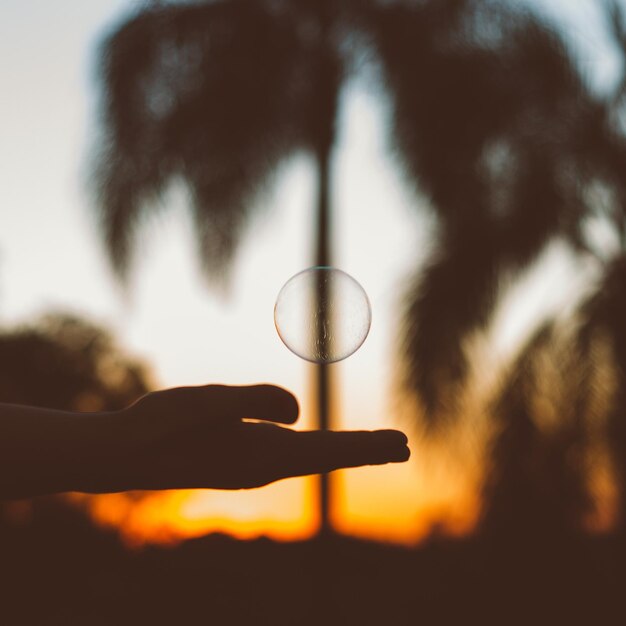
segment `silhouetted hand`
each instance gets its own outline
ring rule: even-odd
[[[144,489],[194,488],[236,489],[258,487],[283,478],[331,471],[339,468],[404,461],[410,457],[406,437],[398,431],[386,430],[371,432],[297,432],[276,424],[294,424],[298,415],[297,401],[288,391],[269,385],[233,387],[213,386],[170,389],[149,394],[121,412],[80,413],[0,403],[0,499],[30,497],[36,495],[67,491],[79,491],[97,493]]]
[[[406,437],[402,432],[390,430],[349,432],[295,431],[276,424],[293,424],[297,419],[299,410],[296,399],[286,390],[270,385],[238,387],[212,385],[170,389],[149,394],[124,411],[131,434],[130,464],[125,470],[128,489],[199,488],[237,489],[258,487],[288,477],[327,472],[341,468],[406,461],[410,455]]]

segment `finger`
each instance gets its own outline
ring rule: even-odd
[[[345,468],[403,462],[408,460],[410,453],[406,437],[402,432],[394,430],[382,430],[378,431],[362,431],[344,432],[322,431],[294,432],[290,448],[285,454],[289,461],[283,466],[284,477],[323,473]]]
[[[293,394],[282,388],[273,385],[263,384],[262,385],[222,387],[223,393],[224,412],[236,420],[247,419],[253,419],[284,424],[294,424],[299,414],[299,405]]]

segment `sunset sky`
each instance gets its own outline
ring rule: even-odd
[[[222,383],[239,384],[267,381],[292,389],[302,402],[301,428],[311,427],[310,366],[286,350],[275,332],[272,316],[275,296],[287,278],[311,264],[315,181],[306,155],[300,155],[281,170],[274,189],[245,233],[228,294],[208,290],[197,268],[191,229],[181,193],[173,189],[161,217],[151,222],[138,243],[137,262],[126,293],[114,282],[101,245],[89,185],[89,155],[97,140],[97,45],[104,33],[138,3],[121,0],[3,0],[0,6],[0,320],[5,327],[49,310],[78,312],[113,329],[122,346],[151,364],[158,386]],[[405,188],[386,135],[387,105],[370,75],[349,83],[343,94],[333,189],[336,265],[353,275],[365,287],[374,308],[371,333],[361,350],[337,367],[341,390],[336,414],[341,428],[411,427],[409,412],[396,395],[397,326],[404,282],[428,252],[436,230],[425,206]],[[471,522],[476,511],[471,488],[478,476],[453,462],[453,453],[436,464],[416,437],[412,437],[413,459],[405,465],[353,470],[341,474],[336,523],[341,530],[378,538],[410,542],[420,538],[435,520],[442,516],[456,532]],[[119,496],[109,496],[96,505],[95,515],[111,525],[123,524],[130,540],[167,540],[213,530],[227,530],[246,536],[265,533],[284,538],[302,537],[314,530],[315,518],[310,504],[311,480],[298,478],[248,493],[195,492],[156,494],[131,511]],[[504,355],[539,314],[562,305],[576,287],[576,269],[558,245],[547,253],[542,268],[543,281],[530,279],[502,306],[496,327],[499,348]],[[558,19],[598,90],[611,83],[616,60],[603,41],[593,0],[533,1]]]

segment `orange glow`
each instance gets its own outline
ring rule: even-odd
[[[318,528],[318,517],[315,505],[316,480],[309,478],[282,481],[261,489],[243,492],[196,490],[110,494],[95,496],[73,494],[72,499],[87,510],[95,522],[102,527],[116,530],[128,546],[136,548],[146,544],[175,544],[183,540],[215,532],[223,532],[240,539],[249,539],[264,536],[280,541],[304,540],[312,536]],[[434,533],[456,536],[472,531],[479,513],[479,503],[468,494],[472,490],[456,491],[440,489],[435,485],[438,494],[415,493],[414,466],[402,465],[366,468],[339,472],[334,475],[333,522],[338,532],[360,537],[412,546]]]
[[[260,517],[252,509],[250,517],[242,510],[239,516],[233,513],[229,516],[210,516],[202,513],[202,499],[206,492],[184,491],[152,493],[135,502],[124,494],[111,494],[94,497],[86,497],[76,494],[72,498],[87,508],[94,521],[102,527],[116,529],[127,546],[136,548],[151,543],[170,545],[192,538],[215,532],[223,532],[240,539],[249,539],[266,536],[279,541],[291,541],[309,539],[317,529],[317,516],[312,504],[313,498],[307,498],[299,516],[285,519]],[[435,532],[451,536],[460,536],[472,530],[478,515],[477,502],[468,501],[454,505],[442,503],[425,506],[415,514],[410,524],[399,523],[398,509],[379,508],[375,514],[344,513],[341,506],[335,517],[335,526],[340,533],[410,546],[420,542]]]
[[[223,532],[240,539],[250,539],[263,535],[279,541],[289,541],[305,539],[313,534],[317,525],[317,517],[312,505],[312,480],[305,479],[295,488],[273,490],[284,493],[272,494],[270,489],[269,500],[301,500],[301,507],[293,507],[286,513],[273,515],[260,513],[257,501],[264,496],[259,489],[249,493],[243,502],[236,492],[190,490],[109,494],[96,496],[71,495],[75,501],[86,508],[96,523],[103,527],[117,530],[126,544],[131,547],[139,547],[148,543],[175,544],[183,540],[215,532]],[[220,515],[206,514],[206,504],[207,499],[228,513]]]

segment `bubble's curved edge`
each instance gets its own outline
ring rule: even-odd
[[[367,292],[359,281],[350,274],[343,270],[334,266],[311,266],[300,271],[293,275],[283,284],[276,297],[273,312],[274,325],[277,333],[282,343],[291,353],[305,361],[317,365],[331,365],[345,360],[357,352],[365,342],[370,333],[373,317],[373,311],[370,299]],[[278,304],[281,295],[285,288],[297,277],[308,272],[320,270],[335,271],[344,275],[355,283],[361,290],[365,298],[367,304],[368,318],[367,330],[362,339],[353,351],[339,358],[331,360],[319,360],[313,359],[292,349],[287,343],[282,335],[276,319]]]
[[[284,346],[294,355],[303,360],[316,365],[331,365],[345,360],[350,357],[358,351],[364,343],[369,334],[369,328],[360,343],[356,346],[354,350],[347,354],[331,360],[321,360],[313,359],[305,355],[300,353],[287,344],[275,322],[275,326],[279,337]]]

